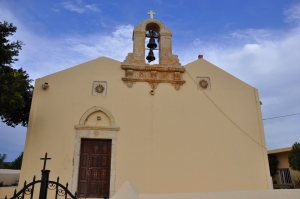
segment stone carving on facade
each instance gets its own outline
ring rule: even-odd
[[[104,89],[105,89],[103,85],[100,84],[95,87],[95,92],[99,93],[103,93]]]
[[[206,88],[207,90],[208,84],[207,80],[204,80],[204,79],[200,81],[199,84],[201,88],[205,90]]]
[[[197,83],[198,90],[203,90],[210,91],[211,89],[211,85],[210,78],[208,77],[197,77],[196,81]]]
[[[130,88],[137,82],[148,82],[153,90],[157,88],[160,83],[169,83],[174,86],[175,90],[180,90],[181,86],[186,82],[182,77],[182,75],[186,70],[182,67],[177,55],[172,54],[172,33],[170,29],[166,28],[164,24],[157,20],[152,18],[142,21],[139,25],[134,27],[133,36],[133,52],[128,54],[124,61],[121,63],[121,67],[125,72],[125,77],[122,78],[123,82]],[[153,30],[157,32],[159,36],[159,64],[149,65],[151,64],[146,63],[145,56],[145,48],[146,30]]]
[[[94,81],[92,87],[92,95],[95,96],[106,96],[107,92],[107,82],[103,81]]]

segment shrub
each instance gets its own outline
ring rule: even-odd
[[[293,170],[300,171],[300,143],[295,142],[292,147],[292,148],[288,157],[289,167]]]
[[[293,179],[296,185],[300,185],[300,181],[299,177],[297,177],[298,179],[297,180]]]
[[[278,165],[279,161],[277,159],[275,155],[269,154],[268,157],[270,171],[270,175],[273,177],[276,173],[278,169]]]

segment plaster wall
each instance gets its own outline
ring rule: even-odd
[[[217,192],[192,193],[170,194],[141,194],[139,195],[139,199],[254,199],[252,198],[259,199],[283,199],[281,198],[290,199],[297,199],[299,198],[300,190],[287,190],[281,189],[283,190],[262,190],[240,191]],[[113,198],[116,199],[118,198]]]
[[[17,189],[17,186],[12,186],[10,187],[0,187],[0,199],[4,199],[7,195],[7,198],[12,197],[14,193],[15,189]]]
[[[149,95],[150,85],[142,82],[133,84],[133,88],[128,88],[121,80],[125,73],[120,67],[121,63],[104,57],[102,57],[71,68],[36,80],[20,178],[20,185],[26,179],[29,183],[34,175],[39,176],[43,163],[40,159],[47,151],[52,160],[47,162],[47,168],[51,170],[50,179],[55,179],[59,176],[62,183],[71,183],[74,169],[74,154],[76,135],[75,127],[84,113],[93,106],[105,107],[113,115],[116,125],[121,128],[117,131],[115,187],[116,191],[127,180],[134,184],[138,192],[143,194],[164,193],[210,192],[221,191],[271,189],[265,141],[262,123],[258,93],[256,89],[248,85],[217,67],[202,59],[191,63],[185,66],[186,70],[182,78],[187,81],[180,90],[176,91],[172,85],[161,83],[155,91],[155,95]],[[94,81],[107,81],[107,96],[92,96],[92,85]],[[211,91],[198,90],[195,81],[198,76],[211,78]],[[44,82],[48,82],[50,87],[44,91],[41,86]],[[103,125],[107,126],[108,120],[103,120]],[[94,121],[88,120],[90,126]]]
[[[10,185],[16,182],[18,182],[20,174],[20,170],[3,169],[0,169],[0,182],[3,182],[4,185]]]
[[[299,199],[300,190],[261,190],[239,191],[215,192],[190,193],[182,193],[160,194],[139,194],[131,183],[127,181],[121,187],[118,191],[113,197],[112,199],[121,199],[125,198],[138,199],[254,199],[252,198],[259,199],[283,199],[281,198],[290,199]]]

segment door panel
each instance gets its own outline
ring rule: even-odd
[[[89,139],[82,139],[81,146],[81,154],[78,183],[78,197],[91,198],[97,198],[106,196],[109,197],[110,170],[111,150],[111,140]]]

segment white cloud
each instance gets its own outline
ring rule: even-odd
[[[63,2],[61,3],[62,5],[65,9],[79,13],[82,13],[86,10],[83,8],[81,8],[75,5],[68,1],[69,2]]]
[[[91,4],[89,5],[85,5],[85,8],[92,11],[97,12],[101,10],[98,8],[97,7],[95,4]]]
[[[65,9],[76,12],[80,14],[81,14],[89,10],[94,12],[98,12],[101,10],[96,6],[98,5],[92,4],[82,5],[82,1],[78,0],[77,0],[75,4],[70,1],[66,1],[61,3],[61,4]]]
[[[216,65],[258,89],[260,94],[260,98],[263,103],[262,108],[263,118],[267,118],[300,112],[300,106],[299,102],[300,96],[300,81],[299,77],[300,71],[299,62],[300,64],[300,58],[299,54],[300,50],[300,3],[287,11],[287,18],[293,20],[297,26],[287,31],[283,32],[263,29],[257,30],[253,29],[249,30],[238,30],[226,35],[220,36],[220,40],[225,38],[224,43],[214,42],[205,42],[197,38],[187,47],[181,47],[182,51],[178,53],[183,64],[188,63],[196,59],[199,54],[203,54],[205,59]],[[290,117],[264,121],[264,125],[268,149],[292,146],[295,141],[299,141],[300,136],[297,136],[300,131],[299,121],[300,115]]]
[[[300,3],[298,4],[297,4],[285,10],[284,14],[286,15],[286,21],[289,22],[294,22],[298,24],[300,24]]]
[[[132,39],[131,41],[133,26],[129,25],[125,25],[116,27],[116,31],[112,32],[112,35],[100,35],[102,34],[92,35],[88,36],[88,40],[85,35],[85,37],[78,37],[70,39],[71,40],[67,42],[71,45],[69,47],[76,52],[82,54],[89,59],[93,59],[100,56],[104,56],[111,57],[118,60],[122,60],[126,58],[127,53],[131,51],[132,47]]]
[[[35,79],[47,75],[84,62],[103,56],[109,57],[121,61],[123,61],[129,52],[132,51],[132,34],[133,26],[129,25],[117,26],[115,31],[110,34],[77,35],[67,35],[56,38],[50,38],[37,35],[26,28],[22,29],[22,37],[26,44],[20,53],[19,60],[15,65],[15,67],[22,67],[30,74],[30,78]]]

